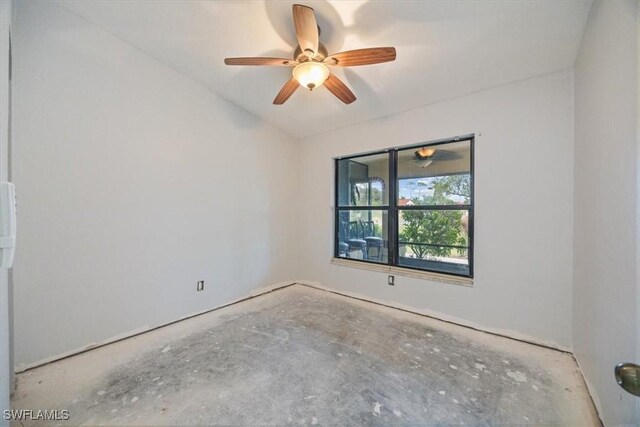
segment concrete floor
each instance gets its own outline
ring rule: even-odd
[[[600,425],[574,360],[567,354],[503,338],[319,290],[296,285],[17,375],[18,387],[13,403],[15,409],[69,409],[71,424],[233,424],[253,425],[276,424],[347,425],[432,424],[501,425]]]

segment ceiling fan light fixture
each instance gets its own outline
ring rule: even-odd
[[[358,49],[336,53],[329,56],[327,49],[319,40],[320,30],[313,8],[299,4],[292,4],[293,20],[298,44],[293,53],[293,59],[266,57],[244,57],[224,58],[225,65],[244,66],[294,66],[292,76],[282,87],[273,101],[273,105],[283,105],[301,85],[311,90],[324,84],[328,91],[345,104],[350,104],[356,101],[356,97],[350,89],[335,74],[331,73],[327,67],[348,67],[383,63],[396,60],[396,51],[394,47],[377,47]]]
[[[329,76],[330,73],[326,65],[319,62],[311,61],[301,63],[294,68],[292,72],[293,76],[300,85],[309,89],[312,90],[322,85]]]
[[[431,156],[437,151],[433,148],[427,147],[423,147],[421,148],[415,152],[416,156],[421,159],[427,158]]]

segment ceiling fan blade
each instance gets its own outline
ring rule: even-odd
[[[318,28],[314,10],[312,8],[298,4],[294,4],[292,8],[293,10],[293,18],[295,26],[297,39],[300,47],[303,53],[310,50],[314,53],[311,56],[318,52],[319,38]]]
[[[265,57],[240,57],[236,58],[225,58],[224,62],[227,65],[254,66],[293,66],[298,64],[298,61],[281,58]]]
[[[280,105],[287,101],[290,96],[298,89],[299,83],[293,78],[286,82],[277,95],[273,102],[276,105]]]
[[[434,161],[448,161],[461,159],[464,157],[458,153],[452,151],[439,149],[437,150],[436,150],[432,157]]]
[[[330,92],[346,104],[350,104],[356,100],[356,98],[352,91],[342,82],[339,78],[332,74],[330,74],[324,84]]]
[[[349,66],[355,66],[377,64],[392,61],[396,59],[396,51],[394,47],[378,47],[376,48],[369,48],[347,51],[331,55],[324,60],[324,63],[328,65],[348,67]]]

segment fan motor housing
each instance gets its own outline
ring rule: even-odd
[[[299,45],[296,48],[293,55],[295,60],[299,62],[305,62],[309,60],[313,60],[321,62],[328,56],[328,52],[325,46],[321,42],[318,45],[318,52],[310,59],[307,54],[303,52]]]

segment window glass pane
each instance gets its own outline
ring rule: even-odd
[[[469,244],[468,230],[469,220],[469,210],[412,210],[399,210],[399,252],[398,263],[402,266],[465,275],[469,274],[468,248]]]
[[[338,215],[339,221],[338,228],[338,256],[344,258],[357,259],[386,264],[388,259],[388,212],[385,210],[341,210]]]
[[[398,151],[398,207],[416,205],[420,206],[447,205],[466,205],[471,204],[471,178],[470,141],[459,141],[461,142],[448,143],[415,148]]]
[[[338,202],[339,206],[384,206],[388,205],[388,189],[389,155],[386,153],[347,159],[338,160]]]

